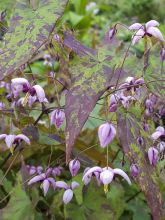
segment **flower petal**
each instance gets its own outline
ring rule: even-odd
[[[56,182],[54,178],[50,177],[46,179],[51,183],[51,184],[54,190],[55,190],[56,186]]]
[[[63,202],[66,204],[68,204],[71,200],[73,197],[73,191],[71,189],[67,189],[64,193],[63,198]]]
[[[44,102],[45,98],[45,93],[43,88],[39,85],[36,85],[32,87],[35,89],[37,96],[37,97],[39,101],[40,102]]]
[[[45,179],[46,175],[43,173],[41,174],[36,176],[31,179],[28,183],[28,185],[30,185],[40,181],[44,179]]]
[[[151,20],[145,24],[146,28],[147,29],[151,27],[159,26],[159,22],[158,22],[155,20]]]
[[[106,185],[112,182],[114,175],[113,171],[111,171],[107,169],[105,170],[104,171],[100,173],[100,179],[104,185]]]
[[[5,139],[7,135],[5,134],[1,134],[0,136],[0,140],[4,139],[4,137]]]
[[[16,138],[23,140],[24,141],[29,145],[30,145],[30,141],[28,137],[22,134],[17,135],[15,138],[18,139]]]
[[[163,133],[159,131],[154,132],[151,136],[151,138],[155,141],[156,140],[161,136],[162,136]]]
[[[68,185],[63,181],[57,181],[56,183],[56,187],[59,188],[61,188],[68,189]]]
[[[71,184],[71,188],[72,190],[75,189],[79,187],[79,183],[78,183],[75,181],[74,180]]]
[[[94,172],[102,172],[102,168],[98,166],[96,166],[94,167],[89,169],[84,175],[82,180],[84,181],[85,178],[89,176]]]
[[[133,45],[139,42],[139,40],[143,37],[145,33],[143,29],[139,29],[136,33],[136,34],[132,36],[132,43]]]
[[[117,174],[121,176],[127,181],[130,186],[131,184],[131,182],[127,174],[122,170],[118,168],[114,168],[116,169],[113,169],[114,174]]]
[[[42,187],[43,186],[44,195],[45,197],[47,193],[50,185],[49,181],[46,179],[43,181]]]
[[[132,24],[130,27],[129,25],[129,30],[138,30],[142,28],[143,29],[144,28],[142,24],[138,23],[136,23]]]
[[[147,33],[151,34],[153,36],[161,41],[164,41],[163,35],[162,34],[158,28],[154,27],[150,27],[149,29],[148,27]]]
[[[5,139],[6,144],[9,149],[12,145],[15,139],[15,135],[7,135]]]

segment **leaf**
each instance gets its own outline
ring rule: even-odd
[[[135,115],[131,113],[127,113],[120,111],[118,111],[117,116],[118,132],[120,141],[124,152],[126,156],[127,156],[131,163],[135,163],[138,165],[139,169],[139,174],[136,179],[135,179],[140,186],[141,190],[143,191],[146,198],[146,200],[151,211],[153,218],[153,219],[160,220],[162,219],[162,196],[160,192],[158,181],[158,177],[155,168],[152,167],[147,160],[146,155],[147,150],[149,146],[144,146],[140,147],[140,146],[135,143],[137,143],[137,139],[140,135],[140,129],[138,123],[138,119],[136,119]],[[146,142],[147,144],[147,139]]]
[[[16,5],[15,13],[12,18],[8,33],[5,36],[5,45],[3,50],[0,55],[1,55],[0,70],[0,79],[3,79],[5,76],[10,74],[22,65],[28,62],[42,45],[46,42],[50,34],[53,30],[55,24],[60,17],[64,11],[67,1],[68,0],[41,0],[37,9],[35,11],[33,8],[26,0],[19,0]]]
[[[72,150],[75,140],[79,134],[89,115],[95,107],[96,103],[99,99],[110,86],[115,84],[120,77],[120,81],[124,75],[124,71],[119,69],[114,69],[114,65],[110,63],[112,59],[105,45],[100,46],[97,52],[87,48],[81,44],[68,34],[65,37],[64,44],[69,47],[74,51],[82,56],[76,58],[72,64],[71,72],[73,77],[72,78],[72,85],[66,96],[65,112],[66,116],[66,128],[65,132],[66,134],[66,160],[69,161]]]
[[[14,191],[8,204],[2,211],[3,220],[12,220],[10,219],[17,220],[23,220],[21,219],[27,220],[31,220],[35,219],[35,211],[29,198],[25,192],[22,188],[20,183],[19,183],[14,187]]]

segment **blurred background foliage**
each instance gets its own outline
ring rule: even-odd
[[[43,197],[42,190],[36,185],[31,189],[22,186],[23,176],[20,170],[20,165],[23,170],[23,163],[20,156],[16,159],[12,168],[5,178],[3,178],[5,172],[13,160],[13,156],[0,172],[0,179],[3,179],[3,185],[0,184],[0,219],[7,220],[23,220],[21,219],[34,220],[56,219],[59,220],[97,220],[101,219],[106,220],[150,220],[151,216],[144,197],[137,185],[133,183],[131,187],[124,182],[118,179],[111,185],[110,190],[106,196],[103,191],[103,187],[97,187],[94,180],[89,187],[83,187],[82,182],[82,174],[85,167],[96,165],[105,165],[106,159],[104,151],[97,146],[79,155],[82,165],[80,174],[73,179],[80,183],[81,187],[76,190],[74,200],[68,205],[62,204],[62,192],[50,190],[46,198]],[[129,25],[137,21],[143,23],[153,19],[157,20],[161,24],[160,29],[165,35],[165,19],[164,14],[165,0],[119,0],[115,1],[107,0],[97,0],[92,8],[86,6],[90,4],[90,1],[84,0],[70,0],[63,16],[58,23],[57,32],[61,33],[65,31],[71,30],[81,42],[90,47],[96,48],[109,28],[118,22]],[[52,153],[50,166],[55,166],[59,165],[65,168],[61,178],[69,182],[71,181],[71,177],[65,162],[64,126],[58,131],[49,125],[49,119],[46,114],[39,123],[37,129],[31,126],[40,114],[40,110],[35,109],[31,111],[19,109],[19,111],[14,113],[6,112],[6,119],[0,112],[0,129],[1,133],[8,132],[10,119],[12,118],[14,126],[21,129],[24,127],[24,133],[32,136],[32,145],[26,148],[21,152],[26,163],[34,166],[41,165],[46,168]],[[50,107],[58,106],[59,97],[61,107],[65,104],[64,98],[65,94],[64,88],[59,84],[54,85],[48,76],[51,68],[43,66],[43,55],[46,51],[41,51],[41,55],[31,64],[31,69],[27,67],[24,75],[29,76],[32,69],[32,71],[38,82],[44,87],[50,102]],[[75,145],[74,155],[90,146],[94,145],[98,142],[97,133],[97,127],[105,120],[104,109],[104,105],[108,103],[108,100],[104,101],[99,101],[86,123],[82,132]],[[10,19],[14,10],[16,0],[0,0],[0,12],[5,11],[6,15],[5,19],[0,22],[0,34],[1,44],[3,44],[2,40],[7,28],[10,24]],[[129,164],[120,150],[119,142],[116,140],[110,150],[109,155],[109,160],[112,166],[122,168],[129,173]],[[63,74],[65,66],[60,68],[61,62],[55,59],[53,69],[57,76],[65,82],[68,87],[70,78]],[[122,42],[128,43],[131,38],[130,33],[121,26],[122,31],[117,35]],[[143,51],[143,42],[133,48],[137,56],[141,58]],[[2,144],[2,151],[0,155],[0,164],[8,153],[4,149]],[[128,61],[128,66],[133,67],[135,61]],[[4,92],[0,87],[1,100],[4,100],[3,96]],[[164,166],[164,162],[161,162],[160,169]],[[115,115],[111,115],[111,118],[115,119]],[[152,66],[156,65],[154,60]],[[165,186],[161,185],[163,191]],[[57,91],[59,94],[57,98]],[[162,180],[164,176],[162,173]]]

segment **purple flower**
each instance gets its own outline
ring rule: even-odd
[[[5,108],[5,104],[2,102],[0,102],[0,110],[4,110]]]
[[[132,43],[133,45],[139,42],[139,40],[146,36],[150,37],[152,36],[161,41],[164,41],[163,35],[162,34],[158,28],[155,26],[159,26],[159,23],[157,21],[153,20],[152,20],[148,22],[144,25],[143,25],[139,23],[135,23],[129,27],[129,30],[133,30],[136,31],[135,35],[132,36]]]
[[[40,174],[42,173],[43,169],[43,167],[41,166],[36,166],[38,167],[32,166],[27,165],[27,170],[28,168],[29,175]]]
[[[42,103],[43,102],[48,102],[45,96],[45,93],[43,89],[40,85],[37,85],[31,86],[27,80],[23,78],[16,78],[11,80],[11,86],[12,92],[14,96],[14,98],[18,97],[21,92],[26,93],[26,95],[22,101],[22,105],[26,105],[27,102],[31,102],[29,104],[29,106],[33,104],[37,100]]]
[[[130,167],[131,175],[135,177],[137,177],[139,173],[139,169],[137,165],[138,164],[132,164]]]
[[[160,52],[160,55],[161,61],[165,61],[165,48],[163,46]]]
[[[112,112],[116,112],[118,104],[118,97],[114,94],[110,96],[110,106],[109,111]]]
[[[53,38],[54,38],[55,42],[59,42],[60,38],[58,34],[55,34]]]
[[[65,115],[64,111],[59,109],[55,109],[55,110],[51,112],[50,116],[50,120],[51,126],[53,124],[58,128],[62,125],[65,119]]]
[[[161,137],[164,137],[165,135],[165,131],[164,127],[160,126],[158,127],[157,127],[155,131],[151,136],[151,137],[153,140],[154,141]]]
[[[44,57],[44,63],[42,64],[52,67],[53,66],[52,62],[52,58],[51,55],[47,54],[45,54]]]
[[[22,134],[17,135],[13,135],[9,134],[10,135],[5,134],[1,134],[0,136],[0,140],[5,139],[5,141],[7,148],[9,148],[12,154],[13,154],[15,146],[22,140],[25,142],[29,145],[30,145],[30,141],[28,137]]]
[[[101,125],[98,130],[98,135],[100,142],[101,147],[105,148],[106,146],[112,142],[116,135],[116,131],[115,127],[111,124],[107,122],[107,123]]]
[[[52,170],[52,175],[55,176],[60,176],[63,170],[63,167],[59,166],[58,167],[54,167]]]
[[[113,179],[115,174],[121,175],[130,185],[131,183],[131,182],[127,174],[122,170],[118,168],[113,169],[109,167],[102,168],[98,166],[95,167],[91,168],[83,175],[83,179],[81,179],[85,182],[83,183],[86,183],[86,178],[92,175],[92,174],[99,173],[99,178],[102,184],[103,182],[104,186],[104,188],[105,194],[108,190],[108,184],[110,184],[111,183]]]
[[[28,185],[31,185],[36,183],[41,182],[41,186],[43,189],[44,195],[45,197],[49,189],[50,185],[52,186],[55,191],[56,187],[56,182],[54,178],[50,177],[52,169],[46,169],[48,170],[44,173],[42,173],[32,178],[28,183]]]
[[[157,164],[158,160],[158,154],[159,154],[157,149],[153,147],[150,147],[148,151],[148,158],[151,165],[155,166]]]
[[[117,32],[117,31],[116,27],[114,27],[110,29],[108,35],[109,39],[112,40],[116,34]]]
[[[67,185],[64,181],[58,181],[56,182],[56,186],[57,188],[61,188],[65,189],[65,191],[63,195],[63,201],[66,205],[67,204],[72,200],[73,196],[73,190],[79,187],[79,184],[75,181],[72,182],[71,185]]]
[[[72,176],[76,176],[80,168],[80,161],[76,159],[72,160],[69,162],[69,169]]]

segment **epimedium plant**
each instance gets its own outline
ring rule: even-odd
[[[47,211],[45,215],[48,219],[53,216],[51,211],[53,202],[49,194],[57,196],[57,200],[67,204],[64,211],[67,217],[73,219],[88,219],[90,215],[86,210],[86,203],[91,201],[85,194],[83,202],[84,191],[90,191],[91,187],[99,189],[98,195],[105,205],[103,213],[96,214],[103,204],[99,203],[92,208],[92,219],[102,218],[107,219],[119,219],[122,213],[115,213],[112,207],[117,200],[111,201],[111,207],[105,197],[111,199],[110,194],[112,181],[118,183],[118,175],[127,181],[131,188],[131,182],[136,182],[144,195],[153,219],[158,220],[163,218],[163,193],[164,188],[161,177],[164,166],[163,162],[165,149],[164,108],[164,97],[165,79],[163,73],[163,63],[165,59],[164,39],[157,21],[151,20],[144,24],[135,23],[128,26],[118,23],[108,30],[104,38],[95,49],[87,47],[77,40],[73,32],[58,21],[65,10],[68,1],[32,0],[30,1],[17,1],[14,13],[11,19],[7,33],[3,37],[0,53],[0,92],[1,96],[0,109],[2,124],[0,138],[1,144],[5,143],[10,152],[1,159],[1,169],[8,168],[1,180],[2,190],[6,192],[4,184],[14,163],[21,164],[21,171],[13,176],[13,182],[17,182],[16,190],[20,198],[24,200],[36,219],[43,217],[35,211],[43,212],[44,203]],[[98,105],[101,118],[92,117],[103,122],[100,125],[88,130],[84,135],[86,140],[81,141],[81,135],[86,131],[82,129],[87,125],[88,121]],[[118,153],[122,152],[130,166],[130,170],[115,164]],[[121,43],[118,34],[125,28],[132,36],[129,43]],[[133,47],[141,42],[144,46],[144,53],[141,59],[137,57]],[[10,194],[9,192],[0,202],[6,202],[4,210],[14,205],[14,199],[7,200]],[[94,15],[99,13],[95,3],[86,6],[87,11],[93,10]],[[40,150],[43,154],[41,158],[36,157],[32,163],[30,159]],[[39,193],[33,185],[39,185],[43,192],[41,201]],[[72,206],[72,202],[75,197],[81,210],[78,215],[74,201]],[[2,12],[0,21],[4,21],[6,15]],[[114,154],[113,147],[117,143],[118,149]],[[16,219],[21,219],[22,214],[15,215]],[[4,219],[10,219],[5,211]],[[21,195],[21,184],[25,188]],[[76,216],[72,212],[75,208]],[[150,60],[155,59],[156,64]],[[39,69],[35,65],[41,65]]]

